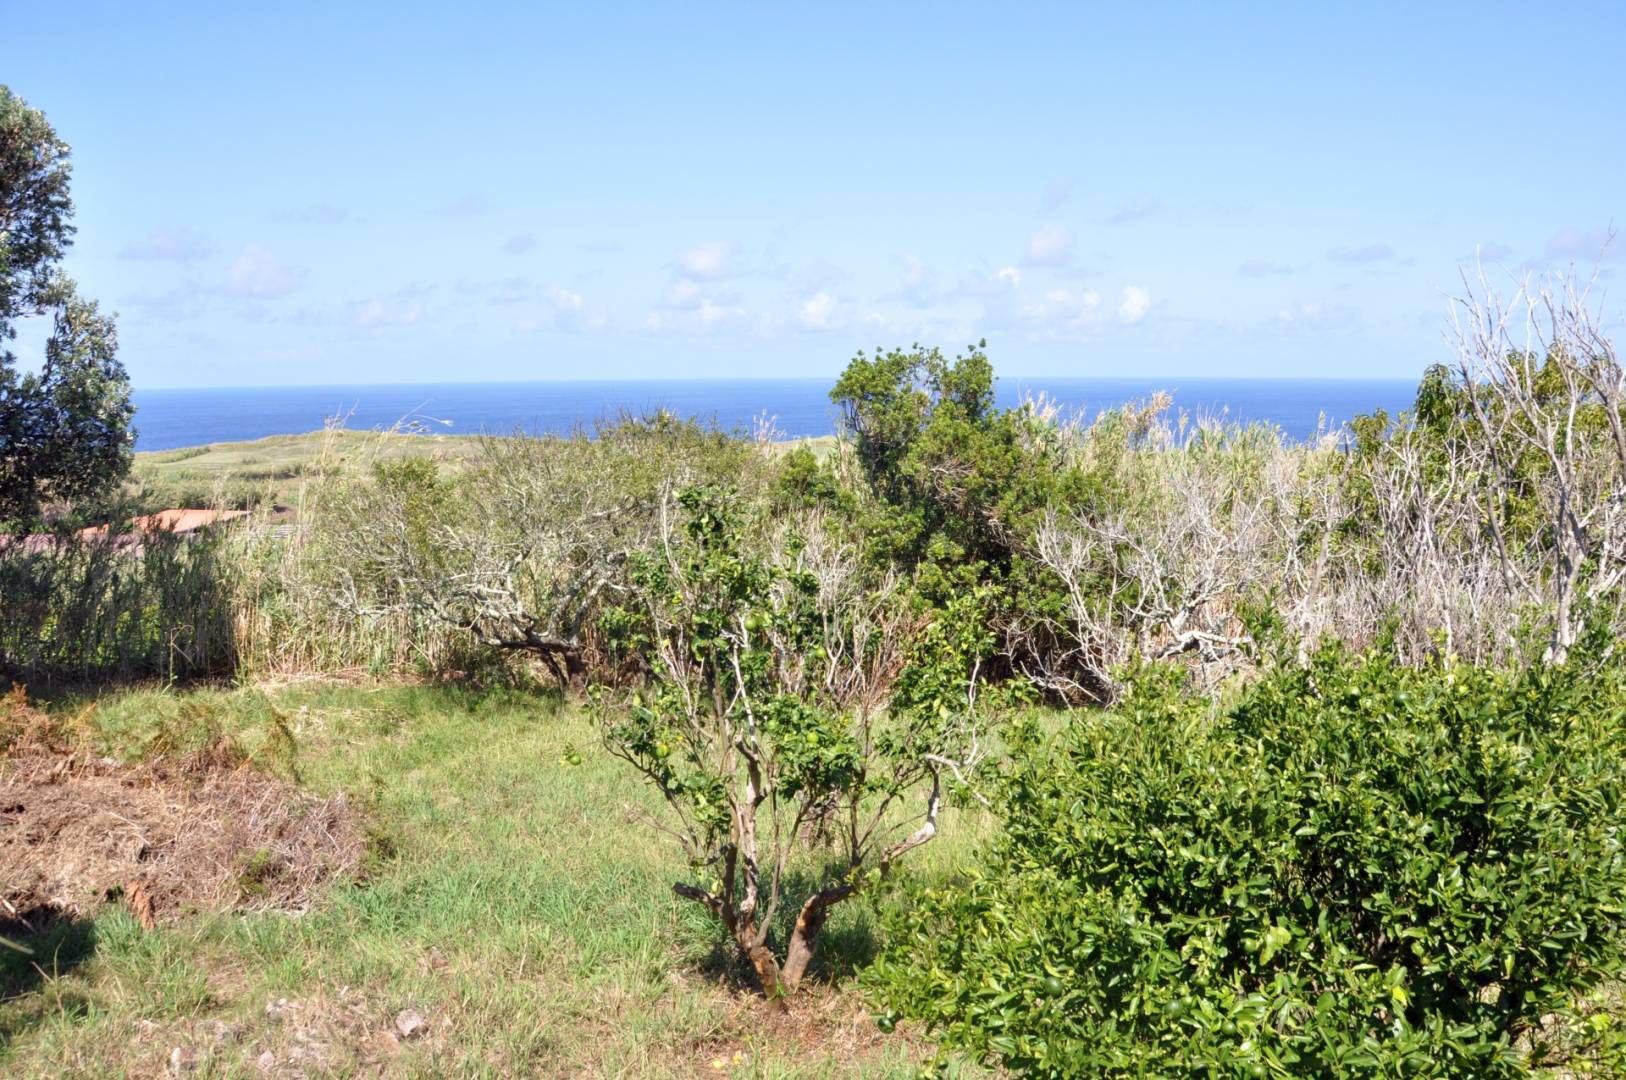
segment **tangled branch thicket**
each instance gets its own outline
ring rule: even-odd
[[[414,614],[466,632],[485,646],[536,654],[561,681],[579,677],[596,653],[595,623],[600,611],[626,594],[628,557],[653,543],[658,502],[674,487],[720,479],[749,489],[761,464],[751,445],[659,413],[651,418],[629,418],[564,438],[483,437],[475,460],[458,475],[443,474],[427,459],[380,460],[368,475],[349,480],[321,523],[323,557],[315,569],[342,607],[365,619]]]
[[[1138,496],[1049,509],[1031,538],[1036,557],[1065,587],[1066,607],[1047,624],[1063,647],[1039,658],[1032,676],[1042,685],[1071,693],[1083,689],[1066,673],[1083,669],[1110,685],[1110,673],[1140,660],[1185,656],[1208,687],[1248,661],[1248,611],[1269,609],[1301,643],[1329,636],[1362,648],[1382,641],[1407,663],[1445,655],[1478,664],[1565,656],[1588,617],[1621,629],[1621,586],[1626,566],[1626,438],[1623,434],[1623,371],[1617,354],[1573,279],[1500,297],[1480,283],[1458,303],[1454,365],[1429,369],[1411,414],[1369,416],[1300,445],[1267,428],[1169,415],[1167,398],[1080,425],[1041,401],[1030,407],[1037,423],[1057,426],[1072,462],[1089,469],[1108,459]]]

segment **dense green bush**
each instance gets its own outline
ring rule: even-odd
[[[866,356],[860,353],[850,364],[829,395],[842,409],[844,427],[853,439],[859,463],[876,503],[863,524],[872,555],[921,570],[922,588],[948,595],[964,585],[1019,574],[1025,537],[1039,515],[1056,503],[1078,501],[1077,474],[1030,436],[1031,417],[1024,409],[999,409],[995,404],[992,366],[979,347],[952,360],[918,347]]]
[[[898,1014],[922,1020],[950,1047],[970,1051],[1027,1076],[1502,1076],[1562,1063],[1574,1076],[1626,1068],[1609,1014],[1592,1011],[1623,965],[1626,685],[1617,666],[1589,672],[1583,664],[1504,671],[1451,666],[1418,669],[1328,646],[1305,665],[1281,664],[1222,709],[1185,696],[1165,674],[1147,675],[1113,712],[1082,716],[1051,738],[1032,725],[1018,733],[1004,790],[1005,834],[984,864],[959,885],[920,893],[870,977],[889,1024]]]
[[[1094,506],[1110,497],[1098,479],[1069,461],[1059,427],[1027,408],[1001,409],[995,404],[993,368],[980,345],[949,361],[939,350],[919,347],[856,355],[832,390],[858,466],[845,501],[826,496],[847,517],[872,563],[899,567],[911,574],[920,600],[939,609],[975,592],[990,634],[989,674],[997,679],[1033,668],[1054,668],[1058,650],[1054,628],[1066,605],[1062,584],[1035,557],[1032,534],[1048,513]],[[803,462],[787,470],[797,492],[818,491]]]

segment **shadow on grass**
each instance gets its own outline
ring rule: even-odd
[[[568,701],[566,689],[526,669],[510,666],[486,667],[452,667],[428,673],[428,685],[445,702],[471,714],[518,709],[539,711],[545,718],[558,715]]]
[[[839,903],[816,939],[814,958],[804,978],[804,984],[838,985],[848,981],[875,959],[880,947],[878,920],[871,893],[861,892]],[[736,992],[761,992],[753,969],[742,958],[719,921],[704,914],[710,948],[695,962],[698,972]],[[793,869],[785,874],[780,911],[776,913],[767,946],[782,961],[802,903],[834,879],[833,872],[823,874]]]
[[[52,1016],[80,1017],[88,1011],[90,1002],[82,995],[59,988],[58,980],[94,957],[97,941],[94,920],[78,919],[47,907],[24,912],[16,918],[0,924],[0,937],[12,945],[0,945],[0,1049],[10,1044],[16,1037]],[[34,994],[33,1002],[22,1000]]]
[[[498,699],[523,697],[546,702],[555,711],[562,706],[571,683],[571,676],[562,666],[546,663],[535,654],[490,647],[466,637],[452,640],[432,666],[423,666],[419,672],[436,688],[477,703],[493,697]]]

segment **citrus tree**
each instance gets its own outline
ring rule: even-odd
[[[911,606],[896,576],[871,570],[815,513],[774,521],[718,487],[689,488],[664,504],[659,543],[632,565],[633,602],[606,615],[612,639],[647,667],[647,682],[629,696],[597,691],[606,744],[661,792],[668,812],[656,825],[677,838],[690,869],[672,888],[714,914],[769,999],[779,1005],[801,985],[832,907],[885,875],[903,856],[936,836],[947,783],[966,778],[978,760],[978,660],[989,644],[970,602],[926,618]],[[812,846],[824,853],[810,874],[792,865],[798,851]],[[794,917],[777,942],[778,917],[794,908]]]

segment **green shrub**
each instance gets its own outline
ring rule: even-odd
[[[1593,673],[1579,665],[1507,671],[1454,667],[1404,668],[1375,654],[1357,658],[1329,645],[1306,664],[1277,666],[1222,710],[1180,694],[1173,679],[1154,672],[1111,713],[1081,716],[1051,739],[1031,725],[1019,733],[1003,791],[1006,832],[980,866],[958,885],[922,892],[893,928],[895,941],[869,976],[890,1025],[899,1014],[923,1020],[949,1047],[972,1051],[1023,1075],[1292,1076],[1505,1076],[1560,1063],[1573,1075],[1619,1075],[1626,1062],[1600,996],[1623,968],[1626,684],[1618,665]]]
[[[916,348],[855,357],[829,395],[842,409],[842,425],[852,438],[858,462],[876,502],[860,523],[872,556],[918,570],[921,587],[940,600],[977,581],[1021,578],[1029,571],[1022,560],[1020,539],[1044,511],[1058,501],[1078,501],[1077,475],[1032,438],[1032,423],[1026,410],[995,407],[993,368],[979,346],[950,361],[939,350]]]
[[[966,777],[980,759],[977,660],[987,648],[973,602],[947,608],[931,626],[919,629],[894,576],[867,575],[854,551],[829,533],[817,514],[771,522],[722,488],[684,488],[663,512],[658,546],[631,559],[631,607],[607,609],[604,620],[620,651],[638,656],[649,674],[646,684],[626,698],[601,687],[595,694],[607,747],[660,792],[668,809],[659,827],[677,840],[690,865],[673,892],[702,906],[722,924],[739,959],[769,998],[780,1005],[803,984],[832,908],[887,876],[899,859],[936,836],[945,786]],[[887,693],[895,671],[905,664],[913,674],[899,694]]]
[[[1032,534],[1051,511],[1081,508],[1105,495],[1097,479],[1069,463],[1057,425],[1026,408],[1002,409],[995,404],[995,379],[982,343],[949,360],[936,347],[857,354],[829,394],[839,408],[859,474],[846,500],[825,497],[826,504],[839,508],[872,564],[898,567],[911,574],[917,595],[929,606],[943,610],[974,592],[983,607],[980,617],[991,632],[986,676],[999,681],[1021,672],[1067,668],[1075,683],[1085,677],[1058,646],[1056,628],[1067,604],[1062,584],[1034,555]],[[784,485],[801,491],[816,490],[806,460],[788,466]]]

